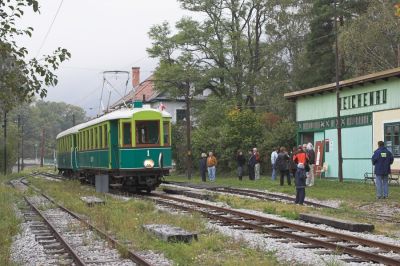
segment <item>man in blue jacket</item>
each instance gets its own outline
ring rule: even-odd
[[[372,157],[372,163],[375,167],[374,171],[376,176],[376,195],[378,199],[384,198],[388,198],[388,176],[391,172],[390,167],[394,159],[392,154],[384,145],[384,141],[378,141],[378,149],[374,153]]]

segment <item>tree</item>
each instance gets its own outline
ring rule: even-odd
[[[166,92],[173,97],[181,97],[185,100],[186,110],[186,134],[187,178],[191,178],[192,161],[191,138],[191,104],[194,96],[200,92],[197,88],[196,84],[199,78],[199,62],[190,51],[185,50],[185,42],[181,39],[179,35],[172,35],[167,22],[162,24],[152,27],[149,33],[150,38],[153,40],[153,46],[147,49],[150,56],[160,60],[154,75],[155,86],[158,91]]]
[[[367,11],[342,29],[339,38],[339,43],[342,57],[348,70],[346,74],[347,77],[353,77],[393,68],[400,66],[400,18],[395,16],[395,11],[393,7],[392,1],[385,0],[379,1],[372,1],[368,7]]]
[[[38,1],[34,0],[16,0],[14,1],[0,1],[0,96],[0,107],[3,111],[7,112],[19,103],[28,101],[36,94],[43,98],[47,92],[46,86],[55,86],[57,83],[57,76],[52,72],[59,68],[60,63],[70,58],[70,54],[66,49],[60,48],[56,49],[52,55],[45,55],[40,58],[27,59],[28,53],[26,47],[19,47],[14,39],[17,36],[32,36],[33,28],[29,27],[25,29],[18,28],[17,23],[18,19],[23,16],[25,8],[30,8],[35,12],[39,12]]]

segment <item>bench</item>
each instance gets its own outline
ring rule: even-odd
[[[394,182],[400,185],[400,169],[392,169],[388,179],[389,183]],[[376,177],[374,173],[370,173],[366,172],[364,175],[364,181],[365,183],[370,180],[371,181],[375,184],[375,179]]]

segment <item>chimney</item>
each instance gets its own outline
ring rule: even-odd
[[[132,85],[135,89],[140,83],[140,67],[132,67]]]

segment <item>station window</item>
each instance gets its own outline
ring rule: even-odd
[[[132,142],[131,137],[131,123],[129,122],[122,124],[122,129],[123,137],[122,135],[123,142],[123,146],[131,146]]]
[[[140,121],[136,122],[136,144],[140,145],[143,144],[152,144],[154,145],[159,144],[159,121]]]
[[[369,105],[374,105],[374,92],[370,92],[369,95],[370,93],[370,98],[369,96],[370,100]]]
[[[107,149],[108,145],[108,135],[107,124],[105,124],[104,127],[104,135],[105,139],[104,137],[105,141],[103,142],[105,142],[105,146]]]
[[[184,109],[177,109],[176,112],[176,121],[183,121],[186,117],[186,110]]]
[[[362,94],[358,94],[357,97],[358,103],[358,107],[362,107]]]
[[[382,103],[384,103],[384,105],[387,101],[387,90],[385,89],[386,90],[382,90],[382,95],[383,93],[382,99],[383,97]]]
[[[165,146],[169,146],[170,142],[169,144],[170,135],[169,134],[170,126],[169,122],[164,122],[163,125],[163,134],[164,144]]]
[[[394,157],[400,157],[400,133],[399,135],[400,129],[400,122],[396,123],[394,123],[384,124],[385,140],[385,146],[392,152]]]
[[[381,96],[380,98],[381,94],[381,91],[376,91],[376,104],[380,104],[381,102]]]

